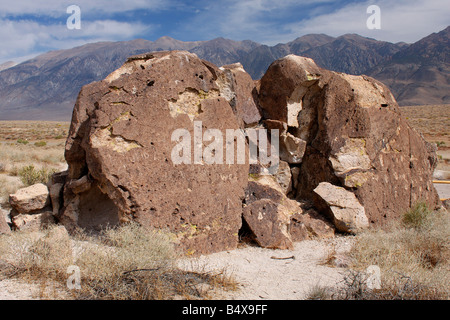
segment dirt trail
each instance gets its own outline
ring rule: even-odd
[[[215,298],[220,299],[242,299],[257,300],[261,299],[278,300],[301,300],[306,298],[310,289],[316,285],[325,286],[336,286],[342,281],[345,273],[345,268],[332,267],[324,264],[329,254],[335,251],[337,256],[341,256],[350,249],[353,242],[353,237],[338,237],[328,240],[309,240],[295,243],[293,250],[273,250],[256,247],[247,247],[231,251],[217,253],[183,261],[182,265],[189,270],[201,268],[208,270],[218,270],[225,269],[227,273],[232,275],[239,284],[239,291],[221,293]]]

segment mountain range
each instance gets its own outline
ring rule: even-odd
[[[323,34],[311,34],[300,37],[288,43],[269,46],[248,40],[241,41],[219,38],[207,41],[184,42],[168,37],[162,37],[155,41],[139,39],[129,41],[92,43],[70,49],[51,51],[16,65],[12,61],[0,65],[0,120],[70,120],[74,103],[82,86],[91,82],[101,80],[124,63],[129,56],[151,51],[172,50],[187,50],[219,66],[237,62],[241,62],[245,69],[255,80],[261,78],[271,63],[275,60],[289,54],[294,54],[312,58],[321,67],[335,71],[357,75],[364,74],[374,77],[389,86],[400,105],[450,104],[450,26],[440,32],[432,34],[412,44],[386,42],[360,36],[356,34],[348,34],[338,37],[333,37]]]

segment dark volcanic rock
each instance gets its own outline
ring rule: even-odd
[[[355,76],[319,69],[311,59],[290,55],[274,62],[261,80],[259,100],[264,116],[269,119],[284,122],[288,125],[287,132],[306,142],[306,148],[303,156],[300,160],[297,189],[297,199],[313,200],[324,211],[322,200],[314,191],[321,182],[328,182],[332,185],[345,188],[356,195],[357,200],[364,209],[369,222],[379,225],[390,219],[396,219],[408,208],[422,200],[432,207],[436,206],[439,200],[432,183],[432,174],[436,164],[435,153],[423,137],[412,129],[401,115],[397,103],[387,87],[378,81],[366,76]]]
[[[64,191],[64,207],[60,219],[70,230],[77,227],[96,229],[128,221],[137,221],[143,225],[168,230],[174,234],[183,249],[190,252],[203,253],[235,248],[238,241],[238,232],[241,225],[242,205],[249,169],[248,164],[218,164],[194,163],[195,159],[188,153],[191,163],[175,164],[172,159],[172,152],[179,141],[172,141],[173,131],[184,128],[194,140],[194,122],[201,122],[203,134],[207,129],[219,129],[225,138],[225,129],[238,130],[241,120],[236,117],[230,104],[222,93],[221,70],[191,53],[182,51],[173,51],[148,54],[132,57],[120,68],[108,76],[105,80],[85,86],[80,92],[74,111],[65,156],[70,168]],[[203,140],[203,151],[209,143]],[[237,80],[237,87],[246,85]],[[193,153],[196,146],[189,142]]]
[[[243,218],[250,230],[254,236],[253,238],[260,246],[275,249],[286,249],[293,248],[293,242],[314,238],[326,238],[334,236],[334,227],[325,217],[320,215],[312,209],[300,202],[288,198],[284,193],[283,189],[277,182],[273,176],[264,175],[262,176],[252,176],[249,180],[244,203]]]
[[[291,55],[273,62],[260,82],[253,82],[240,64],[228,65],[220,68],[186,51],[148,53],[131,57],[126,63],[103,80],[83,87],[75,105],[65,156],[69,165],[68,172],[53,176],[51,200],[60,205],[58,218],[70,231],[79,227],[89,230],[98,230],[106,226],[135,221],[145,226],[168,230],[182,249],[190,253],[206,253],[236,248],[241,227],[262,247],[283,249],[292,248],[293,242],[314,237],[324,238],[333,236],[335,230],[354,233],[374,225],[383,225],[391,219],[398,219],[404,211],[422,200],[433,208],[440,203],[432,182],[432,173],[436,165],[435,149],[406,123],[393,96],[385,85],[367,76],[354,76],[320,69],[312,59]],[[268,144],[275,146],[271,130],[279,130],[280,164],[276,171],[266,170],[261,160],[238,164],[236,158],[226,159],[228,146],[237,141],[243,141],[246,161],[255,144],[260,156],[268,153],[258,143],[268,136]],[[242,138],[241,131],[250,127],[253,133],[248,132],[248,142]],[[232,141],[227,141],[227,130],[233,130]],[[62,200],[58,184],[64,184]]]

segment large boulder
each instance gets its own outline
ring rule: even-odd
[[[423,201],[432,207],[436,207],[440,201],[432,183],[432,176],[436,163],[436,155],[431,144],[427,143],[422,136],[408,125],[389,89],[378,81],[366,76],[354,76],[329,71],[317,67],[312,59],[290,55],[274,62],[261,80],[259,92],[259,101],[266,123],[282,122],[287,127],[284,131],[305,143],[303,155],[293,163],[298,168],[298,180],[294,183],[298,200],[307,199],[317,203],[318,195],[314,191],[322,181],[345,189],[354,195],[362,207],[369,222],[376,225],[383,225],[388,219],[396,219],[406,210],[419,201]],[[327,212],[337,208],[330,203]]]
[[[79,94],[74,110],[65,155],[68,165],[68,173],[64,187],[64,203],[58,219],[70,230],[81,228],[95,231],[106,226],[137,220],[142,225],[167,230],[174,234],[175,239],[186,252],[204,253],[236,248],[238,241],[238,232],[241,226],[242,202],[247,181],[249,168],[248,162],[227,164],[223,153],[223,163],[206,161],[206,154],[219,156],[222,146],[211,148],[212,143],[206,134],[208,129],[216,129],[222,132],[224,143],[227,129],[237,132],[245,126],[259,120],[258,110],[251,100],[252,96],[239,95],[239,91],[250,95],[253,82],[250,77],[246,77],[239,66],[231,66],[221,69],[189,52],[174,51],[150,53],[132,57],[120,68],[109,75],[105,80],[84,86]],[[255,114],[246,118],[244,110],[249,109]],[[182,130],[183,135],[173,138],[175,130]],[[181,162],[173,160],[174,155],[183,158]],[[180,145],[188,147],[176,149]]]

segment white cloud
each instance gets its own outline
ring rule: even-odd
[[[173,2],[172,0],[130,0],[122,1],[100,0],[47,0],[43,1],[29,0],[18,0],[14,1],[4,1],[0,2],[0,17],[17,16],[30,14],[54,17],[65,16],[67,7],[74,4],[79,6],[84,14],[92,15],[109,13],[109,14],[142,9],[157,11],[171,6]]]
[[[290,34],[326,33],[333,36],[337,36],[348,33],[356,33],[361,35],[392,42],[397,42],[401,41],[410,42],[414,42],[434,32],[440,31],[449,25],[450,7],[448,0],[429,0],[425,1],[419,0],[378,0],[348,5],[332,13],[313,17],[310,19],[301,21],[287,25]],[[375,4],[379,6],[381,10],[381,30],[369,30],[366,26],[367,18],[371,15],[366,13],[366,9],[370,4]]]
[[[10,60],[20,62],[29,57],[41,53],[42,50],[59,49],[66,49],[92,42],[103,41],[129,40],[140,34],[150,31],[154,26],[150,25],[146,25],[138,22],[132,23],[110,20],[82,21],[81,30],[69,30],[65,23],[46,25],[40,24],[34,21],[24,20],[17,21],[5,20],[0,20],[0,26],[2,26],[2,31],[0,34],[0,56],[1,58],[0,63]]]
[[[44,1],[26,0],[0,1],[0,63],[9,60],[17,61],[44,50],[69,48],[90,42],[128,40],[144,34],[152,34],[159,26],[146,24],[142,22],[129,20],[127,22],[114,20],[114,16],[135,10],[170,13],[169,8],[179,14],[184,13],[185,17],[169,28],[172,32],[171,36],[192,40],[207,40],[220,36],[238,40],[248,39],[271,45],[292,40],[300,36],[311,33],[322,33],[337,36],[348,33],[356,33],[381,40],[396,42],[400,41],[413,42],[431,33],[444,29],[449,23],[450,5],[448,0],[366,0],[352,3],[330,12],[336,1],[330,0],[225,0],[219,1],[203,0],[192,3],[187,3],[180,0],[134,0],[122,1],[100,0],[48,0]],[[68,15],[65,8],[76,3],[81,9],[81,30],[68,30],[65,25]],[[370,4],[377,4],[381,9],[381,30],[368,30],[365,22],[369,16],[365,11]]]
[[[136,21],[119,21],[113,20],[114,14],[123,14],[136,10],[144,10],[152,12],[158,12],[174,5],[179,0],[132,0],[122,1],[100,0],[48,0],[44,1],[26,0],[0,1],[0,44],[0,63],[8,60],[23,61],[23,59],[50,49],[62,49],[97,41],[110,41],[129,40],[146,33],[150,33],[157,26],[153,24],[146,24]],[[66,26],[66,20],[71,15],[66,12],[68,6],[77,4],[81,9],[81,30],[68,30]]]
[[[369,0],[350,3],[332,11],[336,1],[328,0],[315,1],[309,0],[287,0],[283,1],[263,0],[229,0],[223,1],[205,2],[205,9],[189,21],[189,25],[185,26],[191,33],[196,33],[204,39],[221,36],[237,40],[249,39],[271,45],[291,41],[300,36],[311,33],[323,33],[333,36],[338,36],[348,33],[355,33],[376,39],[394,42],[404,41],[409,42],[414,42],[429,34],[443,29],[449,25],[450,9],[450,2],[446,0]],[[381,30],[369,30],[366,26],[366,21],[370,15],[366,12],[368,5],[377,4],[381,9]],[[297,11],[298,15],[297,22],[291,18]],[[284,19],[283,15],[290,16],[290,20]]]

